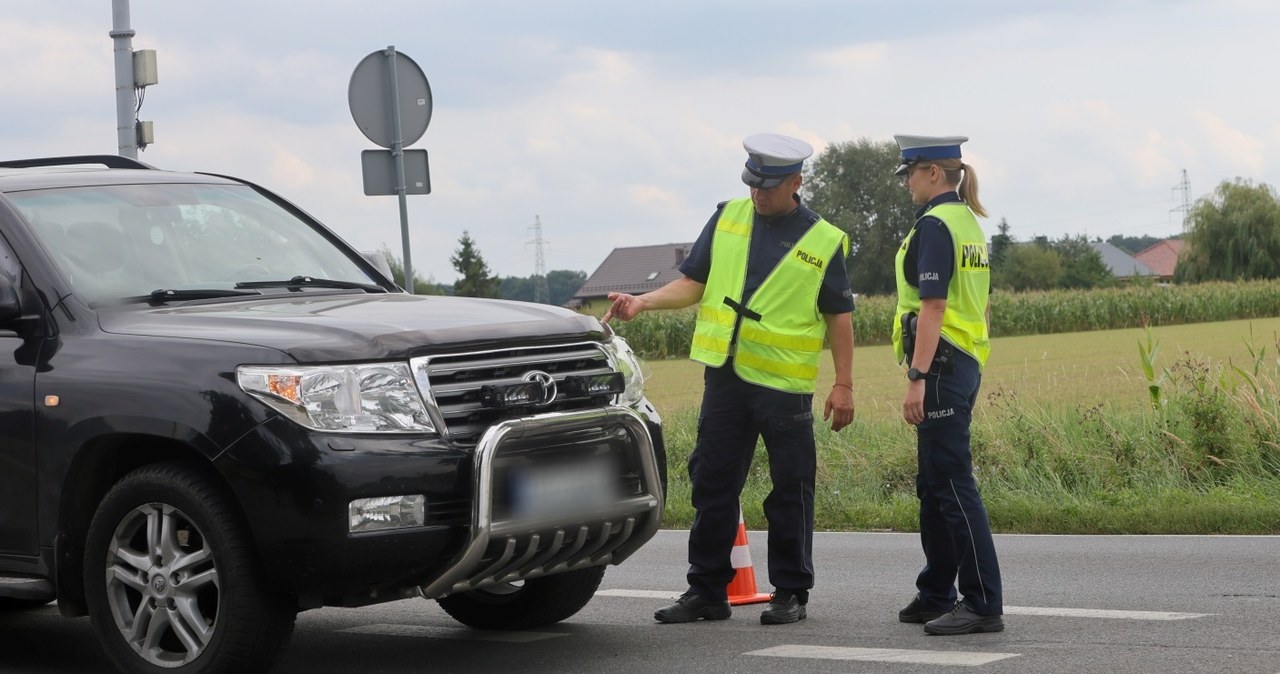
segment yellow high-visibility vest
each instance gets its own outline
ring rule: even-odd
[[[933,206],[920,217],[932,216],[940,220],[953,239],[954,272],[949,283],[940,337],[977,360],[981,368],[988,359],[990,348],[986,316],[990,286],[990,269],[985,234],[971,210],[962,202],[948,202]],[[892,329],[892,337],[897,361],[901,364],[912,355],[904,353],[901,317],[908,312],[919,312],[922,303],[918,288],[907,283],[903,262],[910,242],[916,231],[914,226],[904,240],[895,258],[897,304]]]
[[[843,262],[837,252],[848,253],[847,235],[823,219],[817,220],[769,274],[739,314],[726,300],[741,307],[755,210],[751,199],[727,201],[715,226],[709,275],[698,311],[690,358],[710,366],[721,367],[732,352],[735,372],[742,380],[766,387],[795,393],[814,393],[827,325],[817,306],[818,294],[828,265]],[[737,344],[732,345],[737,326]]]

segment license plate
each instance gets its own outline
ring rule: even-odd
[[[578,513],[584,518],[589,518],[598,512],[614,505],[619,499],[616,470],[605,459],[578,463],[560,463],[549,466],[530,466],[513,469],[508,479],[511,515],[517,518],[561,517]]]

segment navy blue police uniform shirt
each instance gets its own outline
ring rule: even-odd
[[[944,203],[961,202],[960,198],[954,190],[937,196],[917,211],[916,233],[911,239],[903,263],[905,280],[909,285],[918,288],[921,299],[946,299],[948,287],[954,272],[954,249],[951,235],[939,218],[927,215],[921,217],[929,208]]]
[[[782,259],[802,236],[819,220],[820,216],[800,203],[798,197],[794,197],[798,208],[789,213],[767,218],[755,213],[749,249],[742,304],[747,304],[753,294]],[[850,313],[854,308],[853,294],[848,280],[843,249],[838,245],[826,269],[817,300],[818,311],[823,314]],[[705,284],[710,274],[712,241],[718,220],[726,202],[722,202],[705,226],[679,270],[690,279]]]

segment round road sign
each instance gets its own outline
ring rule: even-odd
[[[351,76],[348,92],[350,110],[358,127],[374,144],[392,149],[396,135],[393,120],[392,95],[388,70],[391,63],[388,53],[393,48],[371,52],[357,66]],[[408,56],[396,51],[394,61],[402,146],[408,146],[420,139],[429,123],[432,111],[432,97],[428,82],[421,68]]]

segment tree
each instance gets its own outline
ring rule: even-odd
[[[502,299],[530,302],[534,302],[534,287],[532,281],[532,277],[523,277],[507,276],[500,279],[498,296]]]
[[[440,284],[436,283],[433,278],[425,279],[415,271],[413,275],[414,279],[414,294],[421,295],[441,295],[446,294]],[[394,255],[388,247],[384,245],[381,252],[385,256],[392,272],[392,278],[401,288],[405,287],[404,267],[400,258]]]
[[[1059,255],[1062,265],[1058,287],[1067,288],[1082,288],[1105,287],[1114,285],[1115,277],[1106,265],[1098,251],[1090,245],[1086,237],[1082,235],[1075,236],[1065,235],[1050,247]]]
[[[555,270],[547,273],[547,281],[549,296],[549,303],[553,305],[563,305],[569,301],[587,279],[587,275],[585,271]]]
[[[991,264],[993,269],[997,268],[1002,264],[1005,252],[1014,244],[1014,239],[1009,233],[1010,227],[1006,219],[1002,217],[998,227],[998,234],[992,235],[989,255]]]
[[[498,297],[500,280],[491,273],[468,231],[465,230],[459,241],[459,247],[450,259],[453,266],[462,277],[453,283],[456,296],[493,298]]]
[[[562,305],[568,302],[588,277],[584,271],[554,270],[547,274],[548,299],[547,303],[553,305]],[[507,276],[501,279],[499,297],[505,299],[530,302],[534,302],[536,276],[524,277]]]
[[[1142,251],[1163,240],[1161,238],[1148,235],[1143,235],[1135,237],[1126,236],[1117,234],[1110,237],[1105,241],[1132,255]]]
[[[1212,196],[1199,199],[1188,214],[1187,220],[1190,226],[1185,251],[1175,270],[1175,282],[1199,282],[1213,280],[1270,279],[1280,277],[1280,202],[1273,187],[1238,178],[1220,184]]]
[[[992,267],[993,278],[992,283],[994,287],[1018,291],[1025,290],[1045,290],[1058,287],[1062,276],[1062,259],[1058,252],[1047,246],[1040,243],[1013,244],[1005,251],[1003,264],[998,268]]]
[[[827,220],[849,234],[852,249],[846,265],[854,292],[868,294],[889,294],[895,291],[894,259],[898,248],[913,224],[915,207],[908,192],[892,172],[899,162],[900,153],[894,142],[876,142],[864,139],[831,145],[806,167],[804,189],[808,205]]]

